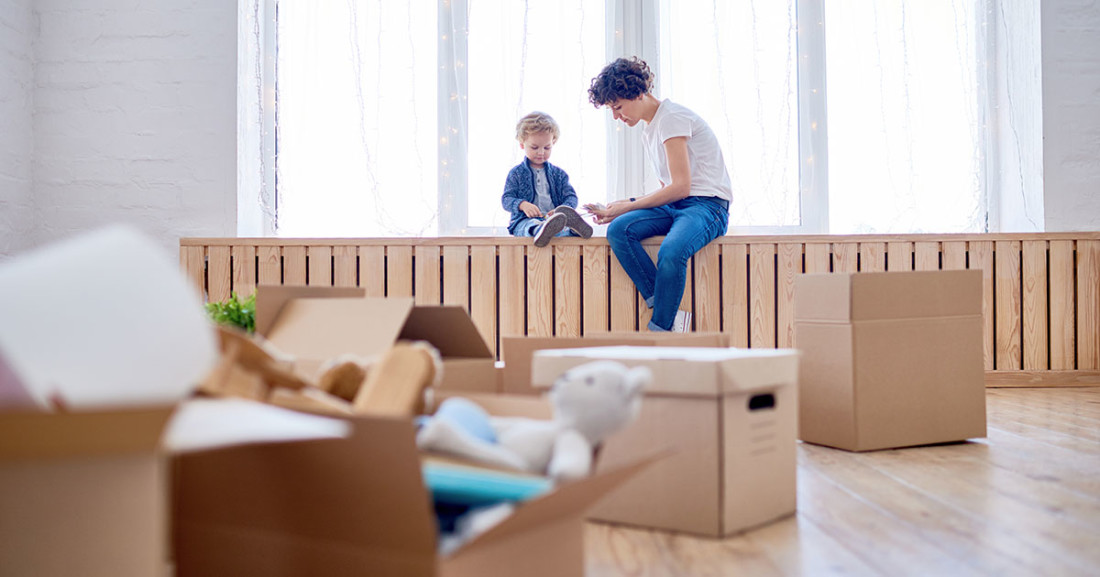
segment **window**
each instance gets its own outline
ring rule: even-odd
[[[283,0],[245,0],[252,10],[242,14],[242,171],[262,176],[241,178],[241,223],[259,210],[280,236],[389,236],[506,234],[500,195],[508,169],[523,159],[513,133],[517,118],[535,109],[552,114],[563,128],[551,160],[568,171],[582,202],[620,198],[656,187],[636,134],[587,102],[588,81],[614,56],[638,54],[657,72],[656,95],[683,103],[698,112],[720,136],[734,188],[730,232],[890,233],[995,231],[1005,195],[1027,197],[1039,181],[1038,83],[1020,83],[1034,64],[1038,26],[1027,11],[996,11],[992,0],[906,0],[888,3],[811,0],[609,0],[602,4],[581,0],[539,3],[502,0],[318,3]],[[264,132],[264,120],[277,117],[276,126]]]

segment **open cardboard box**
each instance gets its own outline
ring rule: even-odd
[[[171,408],[110,410],[82,413],[53,413],[17,412],[0,413],[0,576],[67,576],[168,575],[168,503],[165,458],[160,449],[160,437],[172,413]]]
[[[608,333],[595,333],[581,337],[502,337],[501,342],[501,352],[503,364],[501,375],[502,391],[507,394],[527,394],[536,395],[543,392],[532,385],[532,359],[536,351],[550,349],[568,349],[588,347],[623,346],[672,347],[714,347],[725,348],[729,346],[729,335],[717,332],[671,333],[641,332],[612,332]]]
[[[986,435],[985,391],[982,358],[982,319],[981,272],[976,270],[947,270],[844,274],[814,274],[797,276],[794,285],[795,344],[803,352],[799,435],[803,441],[854,451],[863,451],[957,441]]]
[[[597,470],[631,462],[658,446],[671,448],[673,454],[615,489],[589,511],[589,519],[716,537],[726,537],[796,512],[796,432],[798,413],[798,352],[791,349],[760,349],[614,346],[571,349],[541,350],[535,353],[532,378],[536,387],[549,388],[561,374],[576,366],[597,360],[613,360],[630,367],[647,366],[653,373],[653,382],[646,389],[639,420],[603,443]]]
[[[462,577],[583,575],[583,516],[587,507],[649,463],[645,459],[609,469],[578,482],[560,485],[547,495],[521,504],[511,516],[446,557],[438,555],[436,529],[430,494],[423,484],[413,422],[409,419],[378,417],[350,418],[354,433],[348,438],[287,445],[235,448],[185,455],[175,460],[175,545],[178,577],[223,575],[344,576],[441,576]],[[533,416],[546,415],[547,408],[541,400],[470,396],[493,414]]]
[[[313,376],[324,362],[347,352],[366,357],[381,355],[398,340],[427,341],[439,351],[443,361],[443,374],[439,389],[476,392],[496,392],[497,375],[494,370],[494,356],[466,311],[460,306],[414,306],[413,298],[367,298],[363,288],[262,285],[257,287],[256,310],[256,331],[278,349],[295,356],[297,370],[305,376]]]

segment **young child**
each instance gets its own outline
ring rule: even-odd
[[[566,172],[548,162],[552,148],[560,134],[558,125],[549,115],[539,112],[533,112],[521,118],[516,127],[516,138],[525,155],[525,160],[509,171],[502,196],[502,207],[512,214],[507,230],[514,236],[533,237],[535,246],[542,247],[547,245],[554,236],[578,236],[586,239],[592,236],[593,229],[575,209],[578,203],[578,199]]]

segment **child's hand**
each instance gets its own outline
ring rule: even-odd
[[[519,206],[520,210],[522,210],[527,217],[532,218],[536,218],[544,216],[541,210],[535,204],[525,201],[523,201]]]

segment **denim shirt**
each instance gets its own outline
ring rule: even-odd
[[[524,158],[523,162],[511,169],[507,177],[502,198],[502,205],[505,210],[510,211],[511,215],[508,227],[509,233],[515,234],[514,230],[519,222],[527,218],[526,214],[518,206],[524,201],[537,205],[537,195],[535,187],[534,173],[530,166],[528,158]],[[546,161],[545,167],[551,200],[555,207],[565,205],[576,208],[578,203],[578,198],[566,172]]]

